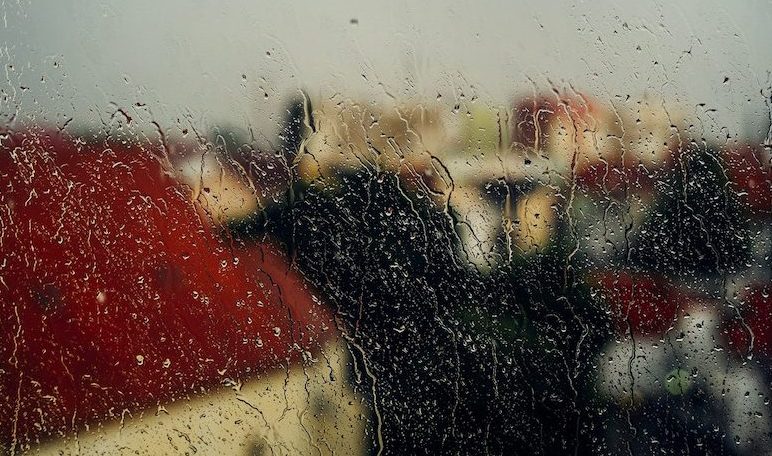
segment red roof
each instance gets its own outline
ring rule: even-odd
[[[312,289],[271,244],[257,244],[245,247],[223,240],[204,212],[188,199],[189,191],[164,171],[161,147],[128,146],[115,142],[86,145],[60,134],[26,132],[5,139],[0,154],[0,249],[0,440],[22,442],[42,436],[66,432],[90,422],[120,416],[124,409],[136,410],[207,390],[227,379],[242,378],[295,361],[335,334],[330,312],[315,300]]]

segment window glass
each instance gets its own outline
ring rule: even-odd
[[[772,446],[772,47],[772,6],[766,2],[469,2],[318,3],[97,1],[21,2],[0,5],[0,454],[767,454]]]

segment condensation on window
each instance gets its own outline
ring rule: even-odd
[[[552,2],[402,3],[369,5],[348,1],[318,4],[101,2],[3,2],[0,29],[0,454],[637,454],[768,454],[772,445],[772,49],[772,7],[766,3],[697,2],[636,4]]]

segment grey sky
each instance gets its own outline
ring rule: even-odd
[[[203,128],[216,123],[249,124],[269,135],[284,98],[302,87],[315,96],[340,95],[377,101],[391,94],[400,99],[442,96],[450,105],[461,94],[495,105],[508,105],[516,93],[567,84],[606,100],[652,91],[682,103],[702,121],[727,129],[705,127],[719,136],[763,128],[769,114],[762,91],[769,95],[772,65],[772,5],[769,1],[727,2],[702,1],[666,2],[552,2],[548,1],[506,2],[393,1],[389,2],[336,1],[332,2],[75,1],[3,2],[0,28],[0,61],[7,67],[0,88],[6,96],[0,102],[0,118],[5,123],[18,109],[20,117],[60,123],[73,116],[77,123],[98,125],[120,106],[141,119],[151,117],[170,129],[181,116]]]

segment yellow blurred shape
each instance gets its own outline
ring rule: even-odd
[[[313,111],[314,131],[305,140],[297,160],[299,175],[305,182],[326,185],[333,185],[338,174],[365,168],[380,172],[386,171],[397,172],[404,161],[417,162],[428,162],[431,153],[436,153],[442,143],[447,139],[437,107],[419,105],[385,106],[348,101],[336,103],[328,100]]]
[[[679,108],[665,102],[662,98],[647,93],[641,100],[637,101],[634,109],[624,111],[624,117],[625,132],[622,140],[626,150],[625,155],[638,160],[649,167],[658,167],[666,164],[673,159],[672,152],[682,146],[684,130],[683,114]]]
[[[211,218],[217,223],[222,223],[232,220],[238,220],[249,216],[260,209],[260,202],[254,189],[240,179],[231,171],[217,162],[214,158],[206,157],[203,161],[199,158],[193,158],[185,163],[182,170],[181,180],[191,188],[191,199],[198,202]]]
[[[505,214],[505,229],[509,234],[515,248],[524,254],[532,254],[547,247],[555,231],[556,215],[554,205],[555,200],[554,193],[545,187],[539,187],[518,200],[515,205],[514,214]]]
[[[462,126],[463,148],[470,153],[483,152],[495,152],[499,150],[500,146],[508,144],[508,129],[501,118],[499,110],[482,104],[475,104],[470,110]]]
[[[45,443],[29,450],[29,454],[53,455],[66,454],[110,455],[119,454],[157,455],[198,454],[210,455],[309,454],[344,454],[349,455],[364,454],[366,449],[365,429],[368,412],[361,399],[352,390],[346,380],[346,350],[342,343],[331,343],[318,355],[318,359],[303,366],[293,365],[287,370],[273,371],[245,383],[229,382],[205,396],[198,396],[163,405],[135,416],[125,414],[123,421],[110,422],[73,436]]]

